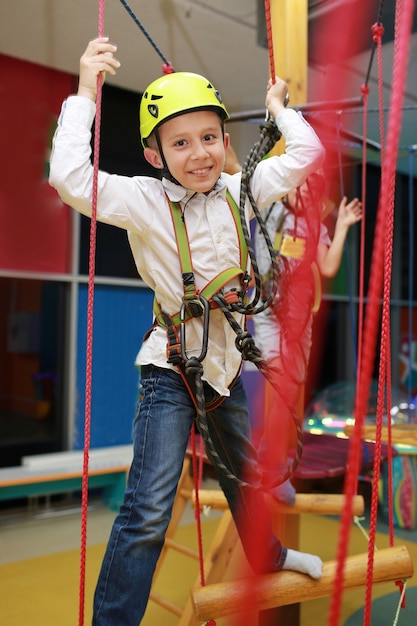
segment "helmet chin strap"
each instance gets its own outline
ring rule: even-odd
[[[158,129],[155,129],[155,132],[154,132],[158,148],[161,158],[163,165],[162,171],[161,172],[163,177],[172,182],[176,184],[181,185],[172,175],[169,170],[165,157],[163,152],[159,134]]]

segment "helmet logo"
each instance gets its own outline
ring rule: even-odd
[[[223,102],[221,95],[217,90],[214,90],[214,93],[216,97],[220,104],[224,103]]]
[[[149,104],[148,107],[148,111],[151,116],[155,118],[158,118],[159,114],[159,109],[157,104]]]

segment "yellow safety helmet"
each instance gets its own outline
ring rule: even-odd
[[[161,123],[175,116],[197,110],[213,110],[217,112],[223,121],[229,119],[229,115],[222,101],[221,95],[207,79],[200,75],[188,72],[175,72],[158,78],[149,85],[142,96],[139,114],[141,140],[144,148],[147,144],[147,139]]]

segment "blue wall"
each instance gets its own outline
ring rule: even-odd
[[[131,431],[137,397],[138,372],[134,362],[144,334],[152,324],[152,312],[153,294],[150,289],[106,286],[96,286],[94,296],[93,343],[92,354],[91,431],[90,448],[128,444],[132,441]],[[76,362],[77,390],[75,436],[74,449],[82,449],[84,444],[86,369],[87,299],[87,286],[81,286],[79,292],[77,357]]]
[[[137,398],[138,370],[133,364],[142,341],[143,336],[152,324],[152,315],[153,293],[148,289],[121,287],[95,286],[93,327],[91,419],[91,448],[129,444],[131,440],[131,431]],[[74,449],[83,449],[84,442],[87,310],[87,286],[82,285],[79,292],[77,359],[76,363],[77,379],[77,391],[75,437]],[[247,392],[252,425],[256,432],[260,427],[263,401],[263,377],[253,365],[244,362],[243,379]]]

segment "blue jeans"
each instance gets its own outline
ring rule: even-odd
[[[164,542],[165,533],[169,522],[191,428],[195,415],[195,408],[181,376],[172,370],[142,365],[140,397],[134,423],[134,456],[129,475],[124,501],[113,525],[95,592],[93,626],[138,626],[146,609],[154,570]],[[246,395],[240,377],[231,390],[231,396],[226,398],[218,408],[206,414],[213,444],[222,461],[235,475],[253,483],[255,487],[242,487],[219,471],[219,481],[226,496],[248,558],[254,570],[275,571],[280,569],[285,559],[286,551],[274,535],[267,514],[263,514],[265,507],[262,492],[255,486],[261,483],[256,464],[256,453],[251,443]],[[205,384],[206,401],[214,392]],[[261,552],[263,557],[261,567],[259,556]]]

